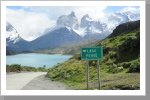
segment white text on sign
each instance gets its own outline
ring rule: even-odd
[[[89,49],[91,50],[86,49],[88,50],[83,50],[83,52],[92,53],[96,52],[96,49]]]
[[[97,57],[97,54],[86,54],[86,57]]]

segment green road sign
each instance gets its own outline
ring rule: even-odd
[[[98,60],[102,59],[103,55],[103,48],[99,46],[100,47],[85,47],[81,48],[81,59],[84,60]]]

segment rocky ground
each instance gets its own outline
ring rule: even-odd
[[[51,81],[49,78],[45,77],[45,75],[41,75],[37,77],[32,80],[21,89],[22,90],[71,90],[71,88],[69,88],[66,86],[65,85],[65,84],[58,82]]]

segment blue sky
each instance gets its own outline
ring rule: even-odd
[[[129,7],[127,6],[107,6],[105,10],[104,8],[104,11],[105,13],[109,13],[119,11],[126,7]],[[30,9],[20,6],[7,6],[7,8],[15,10],[24,9],[26,11],[32,11]],[[138,6],[134,6],[132,7],[139,8],[139,6]]]
[[[107,6],[105,10],[103,11],[106,13],[110,13],[118,11],[120,11],[126,7],[129,7],[127,6]],[[139,8],[139,6],[134,6],[135,8]]]
[[[17,10],[22,8],[22,6],[7,6],[7,8]]]
[[[22,6],[7,6],[6,8],[14,10],[23,10],[27,12],[28,12],[32,11],[28,8],[26,8]]]

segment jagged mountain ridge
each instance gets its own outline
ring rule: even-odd
[[[103,23],[99,21],[94,21],[88,14],[84,15],[81,19],[81,22],[79,23],[77,18],[76,17],[75,12],[72,11],[69,15],[63,15],[58,18],[57,22],[55,27],[53,28],[46,29],[45,34],[34,40],[30,42],[26,41],[19,36],[19,34],[15,28],[9,23],[6,27],[6,34],[7,32],[6,41],[7,49],[9,50],[13,50],[17,51],[33,49],[39,48],[48,47],[54,46],[66,43],[78,42],[83,40],[86,39],[95,37],[98,38],[102,39],[108,36],[112,30],[113,28],[117,27],[117,25],[121,24],[121,23],[139,19],[139,18],[138,14],[133,14],[133,16],[130,12],[128,15],[125,13],[112,13],[108,18],[109,22],[110,20],[110,25]],[[114,22],[113,26],[110,27],[110,26]],[[136,17],[137,15],[137,19]],[[123,17],[120,17],[121,16]]]
[[[86,15],[84,15],[81,19],[80,29],[84,29],[84,33],[79,33],[84,37],[82,38],[88,39],[86,38],[94,37],[101,38],[102,39],[106,37],[106,35],[110,34],[110,32],[107,28],[107,27],[106,23],[102,23],[99,21],[95,21],[90,17],[89,16],[87,13]]]
[[[6,36],[6,44],[9,45],[11,43],[15,44],[17,42],[21,40],[21,38],[18,33],[16,29],[8,22],[6,22],[6,33],[7,31]]]
[[[79,25],[78,19],[76,17],[74,12],[72,10],[71,14],[67,15],[69,16],[64,15],[60,16],[57,21],[57,28],[65,27],[69,27],[73,29],[77,29]]]
[[[81,19],[81,22],[79,23],[77,18],[76,17],[75,12],[72,11],[71,14],[67,15],[63,15],[58,18],[56,26],[53,30],[56,30],[62,27],[65,27],[72,31],[76,32],[78,34],[82,37],[84,38],[82,39],[87,39],[92,37],[101,38],[101,39],[106,37],[106,36],[110,34],[110,32],[107,28],[107,27],[106,23],[102,23],[99,21],[94,21],[91,17],[90,18],[88,14],[84,15]]]

